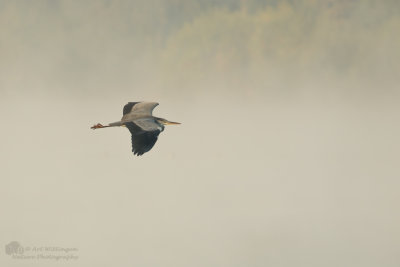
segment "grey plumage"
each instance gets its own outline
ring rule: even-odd
[[[159,105],[157,102],[130,102],[123,107],[123,115],[120,121],[114,122],[104,126],[100,124],[94,125],[92,129],[121,126],[126,126],[132,134],[132,152],[136,155],[142,155],[147,152],[150,151],[156,142],[160,133],[165,129],[164,125],[173,124],[181,124],[176,122],[171,122],[167,120],[153,116],[152,113],[155,107]]]

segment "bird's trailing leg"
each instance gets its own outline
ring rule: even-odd
[[[96,124],[90,128],[94,130],[95,129],[108,127],[110,126],[103,126],[103,125],[99,123],[97,124]]]
[[[119,122],[108,123],[110,124],[106,125],[105,126],[99,123],[94,125],[94,126],[91,127],[91,129],[95,129],[102,128],[111,127],[124,126],[122,122],[118,121]]]

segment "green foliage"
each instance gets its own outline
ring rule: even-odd
[[[370,67],[376,65],[385,68],[382,61],[384,47],[390,48],[387,53],[395,53],[385,58],[400,57],[390,40],[395,41],[396,45],[400,44],[398,39],[384,34],[390,29],[390,33],[395,30],[395,24],[400,27],[398,14],[393,12],[390,7],[376,1],[363,2],[359,1],[320,1],[307,0],[303,1],[273,1],[257,9],[253,8],[259,1],[243,1],[240,8],[233,10],[226,8],[217,8],[204,13],[169,36],[166,47],[162,52],[165,72],[169,78],[174,77],[179,81],[198,82],[218,77],[237,81],[239,74],[247,80],[251,79],[260,81],[273,78],[274,74],[285,72],[287,76],[299,78],[308,75],[342,75],[353,76],[377,74],[376,69]],[[391,66],[397,65],[393,59]],[[185,76],[178,75],[185,72]]]
[[[399,53],[400,41],[397,35],[393,35],[400,27],[400,2],[393,0],[382,1],[374,0],[346,0],[328,1],[306,0],[167,0],[130,1],[126,0],[73,1],[59,0],[40,0],[36,1],[2,1],[0,5],[0,55],[2,59],[0,66],[3,74],[20,72],[28,75],[32,72],[21,62],[26,61],[36,63],[37,69],[56,80],[62,79],[66,82],[91,80],[98,76],[112,76],[122,80],[127,79],[148,81],[147,72],[162,77],[160,83],[196,83],[212,79],[237,81],[237,79],[263,81],[270,79],[278,73],[293,77],[300,77],[318,72],[320,74],[357,76],[362,75],[375,75],[377,67],[385,73],[399,72]]]

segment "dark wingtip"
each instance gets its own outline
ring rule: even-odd
[[[129,102],[124,106],[123,111],[123,115],[127,114],[132,111],[133,106],[141,102]]]

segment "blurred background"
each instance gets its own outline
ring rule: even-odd
[[[1,123],[0,177],[1,247],[15,240],[25,246],[49,246],[78,248],[78,260],[15,259],[0,250],[1,266],[54,266],[58,264],[74,266],[233,266],[237,267],[260,266],[400,266],[399,145],[400,2],[393,0],[346,0],[327,1],[305,0],[168,0],[126,1],[119,0],[77,1],[57,0],[17,1],[1,0],[0,5],[0,115]],[[123,105],[130,101],[155,101],[160,103],[153,114],[183,124],[167,127],[152,150],[141,157],[134,157],[131,151],[130,134],[126,129],[89,130],[92,124],[113,122],[121,118]]]

